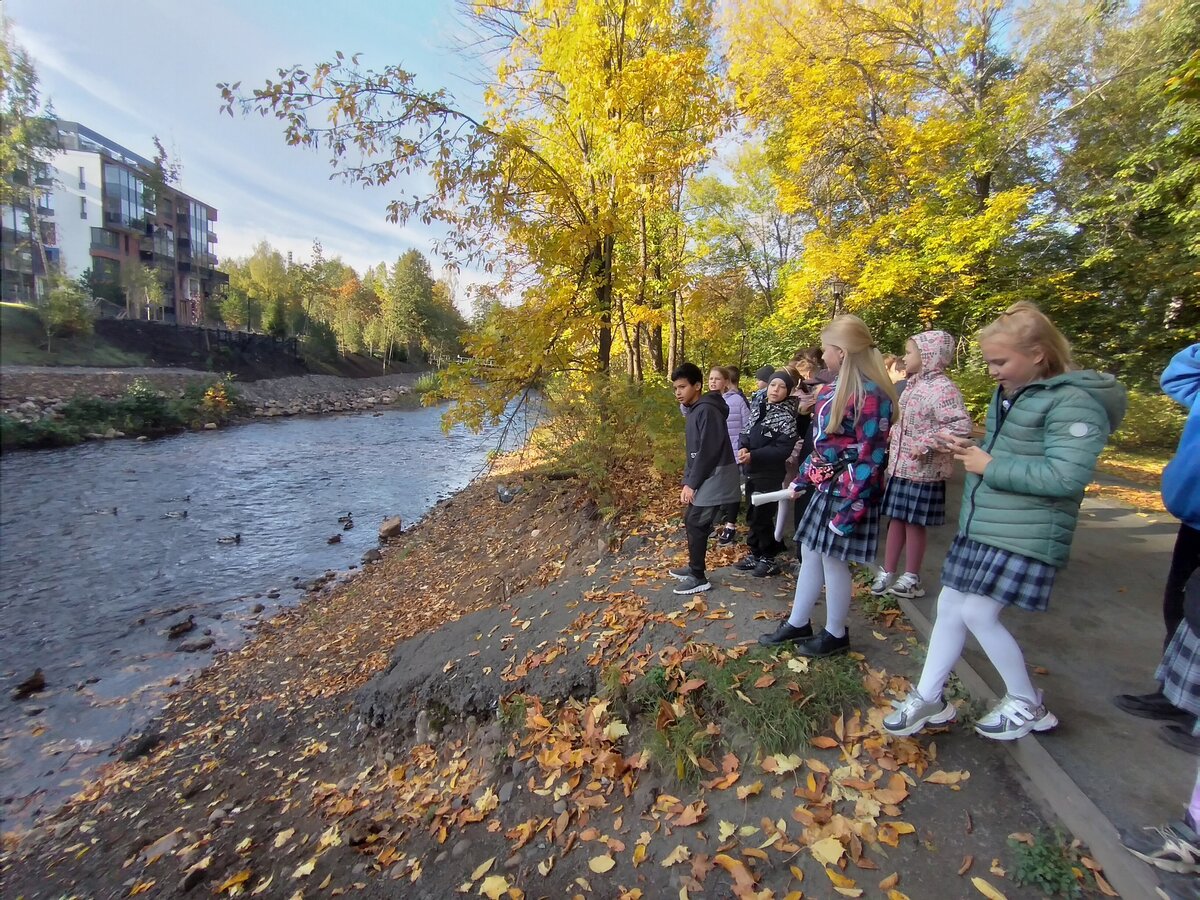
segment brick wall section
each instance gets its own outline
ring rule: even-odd
[[[73,368],[65,373],[49,372],[45,368],[5,367],[0,377],[0,404],[7,406],[32,398],[45,400],[58,399],[69,399],[77,395],[98,396],[111,398],[121,395],[136,378],[143,378],[163,392],[176,392],[194,382],[211,383],[219,378],[215,373],[178,369],[135,368],[131,369],[105,369]]]

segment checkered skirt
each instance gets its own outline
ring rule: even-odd
[[[961,532],[955,536],[943,567],[941,584],[963,592],[986,596],[1006,605],[1013,605],[1031,611],[1043,611],[1047,608],[1057,569],[1044,562],[965,538]]]
[[[918,482],[893,475],[888,481],[882,504],[881,515],[920,526],[938,526],[944,524],[946,519],[946,490],[944,481]]]
[[[1177,628],[1165,651],[1155,676],[1163,685],[1163,693],[1172,705],[1193,715],[1200,716],[1200,637],[1184,620]]]
[[[795,541],[809,550],[849,562],[872,563],[876,557],[881,508],[875,503],[868,504],[866,515],[856,526],[853,534],[846,536],[839,535],[828,527],[836,499],[831,497],[828,491],[814,490],[811,498],[797,527]]]

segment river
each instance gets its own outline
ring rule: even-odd
[[[303,597],[303,584],[329,570],[346,570],[378,543],[378,525],[387,516],[400,515],[407,529],[439,500],[461,489],[484,469],[489,451],[522,442],[524,427],[475,435],[459,427],[443,434],[438,408],[321,417],[274,419],[211,432],[191,433],[151,442],[99,442],[62,450],[9,453],[0,458],[0,807],[0,820],[25,821],[71,796],[120,740],[144,728],[170,689],[211,660],[211,652],[181,653],[165,633],[167,626],[193,615],[196,626],[183,640],[211,637],[220,651],[240,645],[256,621]],[[13,688],[37,669],[44,670],[46,690],[20,702],[10,699]],[[338,518],[351,513],[355,527],[347,531]],[[240,544],[217,541],[240,533]]]

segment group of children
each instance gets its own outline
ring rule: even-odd
[[[799,513],[794,537],[801,559],[790,615],[758,641],[765,646],[789,644],[798,656],[819,657],[847,651],[853,563],[872,565],[876,559],[881,517],[889,517],[883,563],[870,590],[911,598],[925,595],[920,576],[928,527],[942,525],[946,515],[946,482],[957,460],[967,471],[957,533],[943,567],[935,624],[920,681],[883,723],[890,734],[905,735],[955,719],[956,707],[943,697],[943,685],[962,652],[968,632],[974,635],[1005,682],[1006,697],[974,726],[982,736],[1009,741],[1058,724],[1029,677],[1020,648],[999,619],[1006,607],[1046,610],[1057,570],[1066,562],[1083,495],[1105,442],[1125,414],[1125,389],[1110,375],[1074,368],[1067,339],[1034,305],[1018,302],[978,334],[979,348],[998,387],[990,404],[982,447],[970,439],[972,425],[961,394],[946,373],[956,346],[951,334],[930,330],[909,338],[903,362],[905,382],[900,396],[866,324],[854,315],[839,316],[821,333],[821,371],[799,380],[787,370],[757,373],[765,385],[751,396],[735,437],[732,409],[742,399],[731,382],[722,383],[725,428],[720,468],[727,492],[741,465],[746,497],[779,490],[784,481]],[[776,511],[767,504],[748,507],[749,557],[737,566],[760,575],[772,574],[779,549]],[[703,551],[709,532],[689,525],[690,568],[673,571],[680,594],[708,590]],[[688,469],[681,501],[688,505],[688,492],[702,490],[708,467],[696,464],[700,421],[688,415]],[[712,514],[688,511],[690,521],[731,524],[731,500]],[[678,387],[700,373],[673,372],[677,397],[690,410],[700,399],[686,402]],[[810,615],[823,592],[826,604],[825,626],[815,629]],[[798,471],[787,472],[787,460],[800,450]]]

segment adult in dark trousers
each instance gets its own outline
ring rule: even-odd
[[[1184,618],[1185,587],[1200,565],[1200,342],[1176,354],[1164,371],[1160,383],[1165,393],[1190,410],[1175,456],[1162,473],[1162,495],[1166,508],[1181,521],[1164,592],[1163,614],[1166,631],[1165,644],[1171,644]],[[1175,704],[1160,684],[1156,691],[1141,695],[1125,694],[1114,697],[1114,703],[1121,709],[1136,716],[1169,721],[1162,735],[1173,744],[1194,753],[1200,753],[1200,739],[1195,734],[1196,717],[1194,713]]]
[[[680,582],[673,591],[677,594],[692,594],[710,590],[712,586],[705,573],[705,560],[708,540],[721,507],[737,500],[740,494],[740,480],[726,426],[729,409],[720,391],[705,392],[701,370],[693,363],[684,363],[671,374],[676,401],[686,408],[686,459],[680,501],[686,508],[684,520],[688,543],[689,563],[687,569],[674,569],[668,572]]]
[[[744,468],[746,476],[746,496],[780,490],[785,476],[785,464],[796,443],[796,403],[790,395],[796,383],[789,372],[781,370],[775,372],[769,380],[765,396],[759,397],[751,405],[748,429],[740,436],[737,460]],[[778,574],[780,570],[775,558],[786,547],[775,535],[777,502],[759,506],[749,506],[747,513],[749,555],[734,565],[738,569],[762,577]]]

